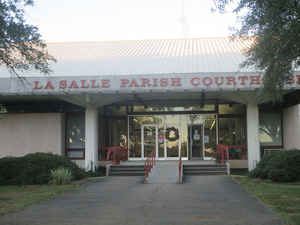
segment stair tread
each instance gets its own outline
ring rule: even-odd
[[[111,171],[144,171],[144,168],[138,168],[140,169],[132,168],[111,168]]]

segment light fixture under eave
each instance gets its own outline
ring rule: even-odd
[[[216,120],[214,120],[210,128],[210,130],[212,130],[216,123]]]

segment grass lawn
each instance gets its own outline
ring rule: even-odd
[[[78,184],[72,184],[68,185],[37,185],[15,186],[0,186],[0,216],[11,212],[15,212],[21,210],[25,207],[32,204],[37,203],[43,200],[47,200],[52,198],[57,195],[73,189],[79,186]]]
[[[244,189],[252,195],[253,195],[276,211],[287,221],[287,225],[300,225],[300,183],[275,183],[268,181],[258,179],[254,179],[244,176],[233,176],[233,179],[242,185]]]

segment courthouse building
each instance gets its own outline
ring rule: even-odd
[[[230,163],[232,168],[246,168],[253,169],[262,156],[268,152],[283,149],[300,148],[300,110],[299,103],[300,73],[295,72],[294,77],[285,88],[284,102],[276,104],[257,102],[256,94],[262,83],[261,73],[253,68],[241,68],[240,64],[245,60],[244,52],[252,43],[248,40],[237,40],[233,41],[228,38],[201,38],[197,39],[184,39],[60,43],[48,43],[49,51],[58,61],[52,65],[53,73],[46,76],[36,71],[28,71],[22,74],[22,79],[12,76],[5,67],[0,67],[0,157],[9,156],[19,156],[34,152],[49,152],[65,155],[87,169],[104,159],[101,146],[124,146],[128,148],[129,160],[144,160],[151,151],[155,149],[157,160],[174,160],[182,156],[183,160],[214,160],[216,156],[216,145],[220,143],[230,146]]]

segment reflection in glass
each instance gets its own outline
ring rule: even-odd
[[[174,157],[179,157],[179,152],[181,152],[181,156],[185,158],[191,153],[189,141],[190,137],[189,129],[190,125],[201,126],[205,124],[207,135],[206,140],[208,140],[205,147],[209,153],[207,154],[213,155],[213,151],[215,151],[216,139],[216,125],[212,122],[216,120],[216,116],[212,114],[165,114],[167,115],[137,116],[129,116],[129,147],[130,157],[137,158],[141,158],[142,154],[142,140],[141,136],[142,134],[141,130],[143,125],[153,125],[157,126],[157,135],[156,135],[158,146],[157,152],[159,158]],[[166,140],[166,128],[173,127],[178,129],[180,135],[177,140]],[[200,128],[200,136],[202,145],[198,145],[201,147],[197,154],[202,157],[203,153],[203,132]],[[146,143],[149,146],[153,146],[154,140],[151,138],[152,144]],[[145,137],[144,135],[145,140],[151,137]],[[205,122],[208,120],[209,122]]]
[[[246,137],[245,133],[246,130],[244,118],[243,118],[237,117],[239,118],[219,118],[219,143],[227,145],[246,145]]]
[[[169,138],[168,140],[166,136],[166,140],[167,156],[168,157],[179,157],[180,138],[180,133],[177,126],[170,126],[166,128],[174,128],[172,129],[177,130],[179,137],[176,137],[176,132],[172,130],[170,130],[169,134]]]
[[[70,114],[67,116],[66,127],[66,144],[68,149],[84,149],[85,147],[85,125],[84,114],[82,113],[73,113],[75,114]]]
[[[216,121],[215,119],[213,120],[205,120],[204,127],[204,151],[205,151],[204,155],[205,157],[214,158],[216,157]]]
[[[245,115],[246,113],[246,106],[242,104],[220,104],[219,107],[219,114],[234,114]]]
[[[204,125],[200,124],[189,125],[189,145],[191,149],[191,157],[195,158],[203,158],[203,126]]]
[[[278,113],[274,112],[270,113],[267,113],[263,112],[265,113],[260,113],[259,118],[259,123],[260,127],[259,132],[260,142],[262,146],[281,146],[282,144],[282,134],[281,123],[282,125],[281,118],[281,114],[279,111]]]
[[[158,134],[158,156],[159,158],[163,158],[165,157],[164,148],[165,134],[164,127],[159,127]]]
[[[143,140],[144,156],[145,158],[150,156],[151,152],[156,150],[156,137],[157,139],[156,131],[156,127],[154,126],[145,126],[147,125],[143,126]]]

